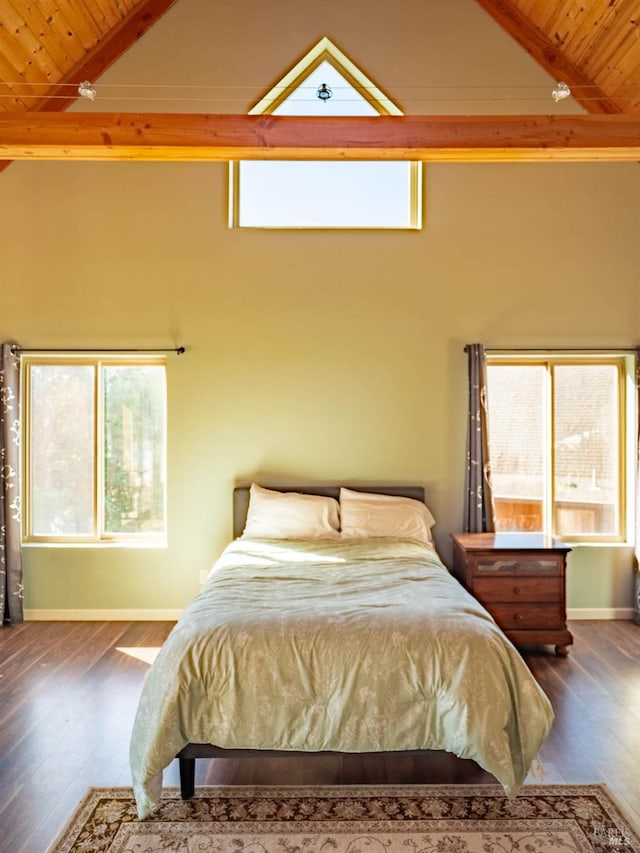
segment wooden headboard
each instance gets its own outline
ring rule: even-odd
[[[356,491],[370,492],[387,495],[407,497],[425,502],[425,491],[423,487],[417,486],[399,486],[357,485],[344,484],[345,487]],[[233,538],[240,536],[244,528],[247,516],[249,501],[250,486],[238,486],[233,489]],[[341,485],[302,486],[298,485],[285,486],[281,485],[275,486],[266,485],[261,483],[263,487],[282,492],[297,492],[307,494],[327,496],[338,499]]]

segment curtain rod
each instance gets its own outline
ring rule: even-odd
[[[86,354],[101,353],[122,353],[126,354],[137,353],[145,353],[150,354],[166,352],[172,352],[178,355],[184,354],[186,350],[185,346],[158,348],[38,348],[22,347],[18,345],[12,345],[10,350],[13,355],[24,353],[82,353]]]
[[[640,348],[640,344],[638,347],[624,347],[616,346],[608,348],[570,347],[539,348],[533,347],[521,347],[499,348],[487,346],[484,350],[490,353],[516,353],[520,352],[527,353],[550,353],[550,354],[562,352],[571,353],[602,353],[623,352],[636,353]],[[464,352],[469,352],[469,345],[464,345]]]

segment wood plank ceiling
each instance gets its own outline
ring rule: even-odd
[[[60,111],[66,109],[78,96],[78,85],[85,80],[93,82],[155,23],[177,0],[0,0],[0,111]]]
[[[95,83],[103,72],[148,30],[178,0],[5,0],[0,0],[0,117],[6,116],[0,127],[0,149],[7,155],[11,148],[1,146],[3,132],[30,125],[24,112],[58,112],[66,109],[78,96],[78,86],[84,79]],[[640,115],[640,0],[476,0],[485,11],[547,70],[554,80],[567,82],[576,100],[588,113],[631,117]],[[32,143],[40,128],[31,123]]]
[[[566,82],[571,88],[573,97],[590,113],[640,113],[640,2],[636,0],[476,0],[479,4],[557,80]]]

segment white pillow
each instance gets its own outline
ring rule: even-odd
[[[247,518],[242,537],[248,538],[291,539],[339,538],[339,504],[336,498],[291,492],[282,492],[271,490],[252,484],[250,488],[249,504]]]
[[[418,540],[432,545],[431,529],[435,520],[426,505],[419,500],[404,497],[362,492],[341,488],[340,493],[340,511],[342,536],[346,538],[381,537],[392,537]]]

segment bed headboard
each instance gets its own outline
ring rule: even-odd
[[[425,489],[419,486],[357,485],[344,484],[346,488],[356,491],[372,492],[380,494],[413,498],[424,503],[425,499]],[[247,516],[249,501],[250,486],[236,486],[233,493],[233,533],[234,539],[241,535],[244,528]],[[281,485],[275,486],[260,484],[267,488],[283,492],[300,492],[306,494],[319,495],[339,498],[340,485],[329,485],[309,486],[291,485],[285,486]]]

